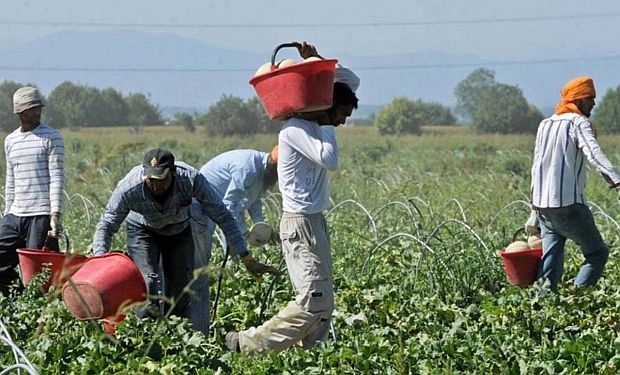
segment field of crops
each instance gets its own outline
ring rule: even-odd
[[[226,351],[223,335],[231,328],[241,329],[261,322],[290,300],[293,294],[287,277],[254,279],[235,261],[227,266],[212,338],[192,331],[188,322],[175,318],[165,321],[138,320],[130,314],[113,337],[103,333],[100,322],[79,322],[68,313],[58,293],[38,294],[33,287],[18,297],[0,299],[0,337],[10,337],[0,344],[0,372],[17,364],[20,350],[41,374],[438,374],[615,374],[620,372],[620,233],[618,200],[595,171],[589,170],[588,198],[601,232],[612,250],[604,276],[596,288],[576,290],[570,286],[582,259],[573,243],[567,246],[566,273],[558,295],[539,297],[539,285],[524,289],[508,286],[497,251],[507,245],[528,216],[529,169],[534,136],[476,136],[464,128],[427,128],[421,137],[379,138],[373,129],[348,127],[337,129],[341,152],[341,168],[331,175],[332,208],[326,213],[332,240],[337,309],[330,339],[310,352],[295,348],[254,358]],[[179,128],[161,127],[132,132],[127,129],[95,129],[63,133],[66,145],[66,207],[63,219],[74,252],[87,252],[97,220],[116,182],[133,166],[139,163],[146,149],[157,146],[172,149],[179,159],[198,167],[220,152],[235,148],[271,149],[276,137],[209,139],[203,133],[189,134]],[[602,146],[614,164],[620,166],[620,138],[602,135]],[[267,221],[277,223],[280,212],[280,198],[276,188],[265,200]],[[278,265],[282,259],[277,247],[253,248],[255,258]],[[213,297],[222,253],[216,246],[211,271]],[[124,232],[115,237],[115,248],[124,247]],[[273,293],[266,293],[273,282]]]

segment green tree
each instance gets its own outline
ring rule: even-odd
[[[159,108],[151,103],[145,95],[141,93],[130,93],[125,98],[129,112],[128,115],[128,121],[132,126],[153,125],[163,124],[163,120]]]
[[[479,92],[477,100],[477,105],[472,114],[472,127],[476,132],[485,133],[518,133],[531,132],[533,127],[537,127],[538,123],[532,124],[530,117],[530,108],[520,89],[516,86],[497,83]]]
[[[13,95],[16,90],[24,85],[16,82],[5,80],[0,85],[0,128],[2,131],[9,132],[15,129],[19,126],[19,119],[13,112]]]
[[[255,109],[251,109],[245,104],[241,98],[227,95],[223,95],[220,100],[211,106],[207,112],[196,119],[198,123],[205,126],[208,135],[226,136],[255,134],[259,131],[257,125],[261,122]]]
[[[112,88],[107,88],[102,91],[100,96],[101,100],[100,107],[99,124],[102,126],[121,126],[129,124],[129,110],[128,105],[120,92]]]
[[[256,116],[257,121],[255,125],[258,133],[265,133],[270,134],[279,132],[280,128],[279,124],[275,121],[270,120],[262,106],[258,97],[254,96],[245,103],[249,111],[254,113],[255,118]]]
[[[470,73],[464,80],[458,83],[455,89],[455,95],[457,100],[456,107],[456,112],[468,120],[473,120],[473,115],[480,101],[480,97],[485,90],[495,85],[495,72],[485,68],[479,68]]]
[[[596,107],[593,118],[593,122],[596,124],[597,128],[606,133],[620,133],[620,85],[614,89],[609,89],[603,97],[599,104]]]
[[[419,100],[418,102],[419,108],[421,113],[420,116],[424,125],[454,125],[456,122],[456,118],[451,112],[450,108],[435,102],[426,103]]]
[[[94,126],[101,125],[101,94],[99,90],[93,87],[82,85],[78,85],[65,81],[55,88],[49,95],[47,112],[49,121],[52,125],[58,128],[67,126],[73,129],[85,126]]]
[[[185,112],[181,112],[179,113],[175,113],[174,116],[172,123],[176,125],[182,125],[188,133],[189,132],[195,132],[196,128],[195,124],[194,115]]]
[[[374,125],[378,130],[381,135],[386,135],[403,134],[407,133],[412,134],[421,134],[421,129],[422,121],[420,107],[417,103],[404,97],[399,97],[380,109],[376,115]]]

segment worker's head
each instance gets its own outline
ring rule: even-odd
[[[561,96],[561,100],[558,104],[555,111],[556,114],[569,113],[579,113],[587,117],[589,117],[595,104],[596,93],[593,81],[590,77],[582,76],[571,80],[564,86],[560,92]]]
[[[168,192],[172,184],[176,171],[174,155],[170,151],[158,148],[149,150],[145,155],[143,162],[143,168],[142,177],[147,187],[154,196],[161,196]]]
[[[22,124],[28,125],[34,127],[39,125],[44,104],[42,97],[38,89],[34,87],[26,86],[27,87],[22,87],[15,91],[13,98],[13,112],[18,115]]]
[[[278,155],[278,147],[276,144],[271,151],[268,156],[265,170],[264,175],[264,185],[265,189],[269,189],[277,182],[278,176],[277,171]]]
[[[354,91],[349,86],[344,83],[339,82],[335,82],[333,88],[333,106],[326,111],[331,124],[337,126],[345,124],[347,118],[352,114],[353,110],[358,108],[358,99]]]

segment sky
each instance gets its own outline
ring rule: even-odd
[[[364,56],[425,50],[440,50],[457,54],[476,53],[491,57],[524,59],[561,56],[580,57],[589,55],[620,54],[620,2],[613,0],[578,1],[538,0],[505,1],[499,0],[393,0],[385,1],[339,0],[287,1],[220,0],[216,1],[194,0],[109,0],[98,2],[78,0],[37,1],[33,0],[0,0],[4,11],[0,13],[0,39],[4,44],[13,45],[48,34],[65,30],[98,30],[119,27],[162,32],[198,39],[213,45],[259,52],[272,49],[275,41],[309,39],[327,53]]]
[[[285,41],[308,40],[317,46],[323,56],[350,56],[367,57],[428,51],[481,57],[489,61],[502,60],[532,62],[559,59],[588,59],[599,62],[611,58],[620,60],[620,0],[575,1],[571,0],[524,0],[516,1],[494,0],[392,0],[384,1],[346,0],[283,1],[227,0],[210,1],[202,0],[108,0],[104,1],[64,0],[46,1],[0,0],[0,47],[13,47],[44,36],[65,31],[99,31],[125,29],[179,36],[198,40],[213,46],[269,54],[277,44]]]

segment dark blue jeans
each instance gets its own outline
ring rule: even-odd
[[[194,246],[191,229],[189,226],[179,234],[167,236],[127,223],[127,240],[129,253],[134,262],[140,270],[146,282],[149,293],[149,303],[138,312],[138,316],[157,315],[153,313],[158,309],[159,301],[158,292],[163,290],[166,303],[166,315],[172,307],[171,314],[183,317],[189,317],[189,294],[183,291],[191,279],[194,266]],[[159,273],[163,270],[163,276]]]
[[[47,234],[50,229],[50,216],[46,215],[23,217],[16,216],[12,214],[7,214],[3,219],[0,228],[0,293],[6,293],[10,285],[20,277],[15,269],[18,264],[18,256],[16,250],[21,248],[36,249],[42,249],[45,245],[48,250],[58,251],[58,240],[46,242]]]
[[[564,272],[564,253],[566,240],[569,239],[579,246],[584,257],[584,261],[574,281],[576,286],[595,285],[602,274],[609,255],[608,245],[604,242],[595,224],[593,216],[589,208],[582,204],[574,204],[566,207],[556,208],[542,208],[538,210],[538,215],[543,242],[543,255],[538,277],[548,279],[552,289],[556,289]]]

